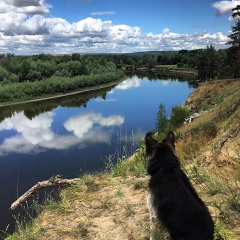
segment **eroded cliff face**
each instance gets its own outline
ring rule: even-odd
[[[200,83],[196,90],[190,94],[184,105],[186,107],[191,111],[194,112],[194,111],[198,111],[201,106],[205,109],[208,105],[208,108],[212,106],[213,108],[218,102],[218,98],[221,97],[223,98],[227,96],[240,87],[240,79],[231,79],[229,80],[219,80],[210,82]]]
[[[225,176],[236,177],[236,175],[240,175],[239,163],[240,159],[240,80],[222,80],[211,82],[202,83],[198,87],[188,98],[184,104],[192,113],[199,112],[207,109],[208,121],[210,117],[211,122],[216,128],[216,135],[209,145],[208,149],[202,156],[202,161],[204,161],[209,170],[216,172]]]

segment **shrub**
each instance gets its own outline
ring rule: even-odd
[[[185,120],[190,114],[188,109],[179,105],[174,107],[173,106],[172,111],[170,117],[170,122],[171,126],[175,129],[179,127],[183,124]]]

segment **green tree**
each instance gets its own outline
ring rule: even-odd
[[[20,69],[20,82],[26,81],[27,80],[27,76],[31,68],[30,64],[30,60],[26,59],[24,59],[21,64]]]
[[[234,21],[236,21],[236,25],[232,27],[232,32],[229,36],[230,40],[227,44],[233,45],[228,49],[228,59],[233,72],[233,76],[236,78],[240,77],[240,5],[236,5],[238,6],[232,9],[233,12],[232,17],[237,20]]]
[[[165,106],[161,103],[159,106],[158,113],[157,111],[155,123],[156,131],[159,133],[163,132],[166,128],[168,124],[168,120],[165,108]]]
[[[197,61],[197,66],[196,66],[198,73],[198,78],[204,81],[207,80],[212,80],[217,76],[218,70],[218,57],[217,52],[211,44],[210,48],[208,45],[207,48],[199,51]]]
[[[232,77],[232,75],[230,67],[227,60],[227,50],[225,49],[222,49],[218,50],[218,70],[219,68],[217,78],[220,79]]]
[[[189,115],[189,110],[186,108],[179,105],[178,105],[174,107],[173,106],[172,111],[170,117],[170,124],[174,129],[175,127],[175,129],[179,127],[183,124],[185,120]]]
[[[8,78],[9,74],[9,73],[4,67],[0,66],[0,81],[2,81],[7,78]]]
[[[14,83],[19,82],[19,78],[18,75],[14,74],[16,73],[11,73],[9,77],[9,81],[12,83]]]
[[[40,61],[42,62],[38,62],[38,70],[40,73],[42,77],[47,78],[51,77],[55,72],[56,70],[56,65],[54,61]]]
[[[80,61],[81,57],[81,55],[77,53],[73,53],[72,56],[72,60],[75,61]]]

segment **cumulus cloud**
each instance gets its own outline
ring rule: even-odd
[[[15,153],[30,153],[32,154],[41,152],[47,149],[53,149],[64,150],[77,145],[81,148],[85,146],[86,142],[95,143],[104,143],[109,144],[114,130],[109,127],[118,126],[124,123],[124,118],[118,115],[114,116],[104,117],[100,114],[96,113],[85,113],[68,119],[64,124],[64,126],[68,133],[64,135],[60,135],[53,132],[51,128],[54,118],[53,113],[49,112],[47,113],[43,113],[31,120],[30,120],[22,113],[17,114],[10,118],[5,119],[0,125],[0,132],[4,130],[13,130],[17,133],[16,135],[5,139],[0,146],[0,156],[14,152]],[[103,129],[104,127],[108,129]]]
[[[113,25],[111,21],[103,21],[99,19],[88,18],[72,24],[61,18],[47,18],[45,19],[41,16],[35,16],[26,20],[19,24],[22,20],[21,16],[15,15],[20,20],[15,22],[10,21],[2,22],[0,18],[0,52],[13,52],[16,54],[37,54],[42,52],[55,54],[56,53],[70,53],[74,52],[91,53],[109,53],[147,51],[173,50],[205,48],[206,46],[211,44],[217,49],[226,47],[225,44],[228,40],[227,36],[221,32],[213,34],[207,32],[191,34],[180,34],[172,32],[168,29],[164,29],[162,33],[158,34],[141,34],[141,29],[138,27],[132,27],[124,25]]]
[[[227,13],[231,13],[233,8],[234,8],[238,5],[240,5],[240,1],[237,1],[234,0],[230,1],[221,1],[213,3],[212,6],[214,8],[217,10],[217,15],[222,15]]]
[[[53,17],[47,17],[46,14],[50,12],[51,6],[44,0],[2,0],[0,3],[0,52],[4,53],[25,54],[37,54],[41,53],[60,54],[77,52],[84,53],[117,53],[147,51],[153,51],[172,50],[205,48],[206,46],[211,44],[217,49],[226,47],[225,44],[228,40],[226,34],[220,32],[213,34],[206,33],[182,34],[176,33],[167,28],[163,29],[159,34],[155,34],[151,33],[143,34],[141,28],[136,26],[130,26],[123,24],[115,25],[111,20],[105,21],[91,17],[70,23],[66,19]],[[230,7],[223,9],[228,9],[232,8],[232,4],[236,5],[240,1],[219,1],[213,5],[221,14],[226,10],[221,10],[221,6],[225,6],[223,2],[227,2]],[[92,13],[93,15],[110,14],[114,14],[114,12],[103,12]]]
[[[19,7],[35,6],[40,6],[40,4],[39,0],[13,0],[12,2],[14,6]],[[10,2],[12,1],[7,1]]]
[[[0,3],[0,13],[6,13],[11,12],[27,14],[31,14],[33,15],[38,14],[42,15],[46,14],[50,12],[51,5],[46,3],[45,0],[2,0]]]

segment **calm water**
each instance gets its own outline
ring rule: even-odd
[[[83,172],[92,172],[104,168],[104,162],[107,156],[121,150],[122,145],[128,145],[130,153],[136,149],[140,138],[144,137],[147,131],[154,130],[155,126],[155,117],[160,103],[164,104],[168,115],[173,106],[183,103],[194,88],[186,78],[162,77],[158,76],[148,77],[131,76],[117,86],[82,94],[75,95],[48,101],[0,108],[0,226],[0,230],[5,230],[9,222],[9,230],[13,231],[14,221],[12,216],[17,212],[8,210],[12,202],[19,196],[39,181],[46,180],[53,175],[60,174],[67,178],[73,178],[78,176]]]

